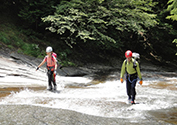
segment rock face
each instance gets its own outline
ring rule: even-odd
[[[62,109],[56,109],[40,107],[36,106],[20,105],[1,105],[0,107],[1,113],[0,122],[1,124],[10,125],[15,124],[34,125],[113,125],[126,124],[147,125],[154,124],[152,125],[157,125],[161,124],[162,125],[166,125],[166,123],[161,121],[159,122],[158,122],[153,118],[148,118],[138,122],[139,123],[130,123],[126,120],[128,119],[118,118],[109,118],[105,117],[93,116],[85,114],[80,113],[75,111],[66,110]]]
[[[107,80],[113,80],[111,79],[117,80],[119,79],[121,67],[123,60],[122,61],[114,59],[114,64],[111,64],[114,66],[106,66],[103,64],[87,64],[82,67],[64,67],[61,69],[58,68],[57,71],[58,75],[56,76],[78,77],[83,77],[92,78],[93,80],[91,83],[85,84],[84,85],[85,86],[92,84],[97,84],[97,82],[103,82]],[[10,58],[8,59],[20,65],[24,65],[31,69],[35,71],[35,70],[40,63],[42,62],[43,58],[40,59],[17,53],[17,52],[12,51],[7,48],[1,48],[0,51],[0,57]],[[147,62],[142,62],[141,65],[141,72],[143,77],[150,77],[155,76],[160,77],[160,74],[154,72],[163,72],[164,70],[164,68],[152,64]],[[20,70],[13,74],[7,74],[10,75],[18,75],[23,76],[26,75],[19,72],[24,72],[26,73],[28,71],[24,71],[23,67],[18,67],[17,70]],[[44,65],[39,69],[44,73],[46,73],[46,65]],[[76,84],[73,82],[70,83],[71,86],[75,85],[80,87],[84,84]],[[0,73],[0,77],[4,77],[4,75]],[[43,77],[42,76],[38,78],[40,79]],[[174,71],[175,68],[172,67]],[[27,73],[26,76],[28,75],[29,78],[29,76]],[[32,76],[34,75],[30,75],[30,77]],[[40,74],[43,75],[44,77],[44,74]]]
[[[112,60],[112,66],[106,66],[103,64],[87,64],[81,67],[64,67],[61,69],[58,68],[57,71],[59,75],[64,76],[91,76],[95,75],[96,76],[100,74],[105,74],[114,72],[120,72],[121,68],[121,67],[123,60],[113,59]],[[13,61],[19,64],[24,64],[35,69],[41,63],[43,59],[36,58],[28,56],[21,54],[20,54],[5,47],[1,47],[0,50],[0,56],[2,56],[13,59]],[[144,71],[161,71],[165,69],[160,66],[157,66],[147,62],[142,62],[141,65],[141,70]],[[44,70],[46,69],[46,66],[44,64],[41,68]],[[175,68],[172,67],[173,72]],[[4,46],[2,45],[0,44],[0,46]]]
[[[41,63],[43,59],[39,59],[37,58],[31,57],[16,53],[17,52],[11,52],[10,54],[10,58],[11,58],[17,63],[22,64],[26,64],[31,67],[33,68],[37,68],[37,66]],[[84,70],[83,68],[77,67],[64,67],[61,69],[58,68],[57,71],[59,74],[59,75],[64,76],[83,76],[91,74],[89,73],[93,73],[92,71]],[[46,69],[46,65],[44,65],[41,67],[44,71]]]
[[[119,60],[117,64],[115,62],[115,66],[108,66],[97,64],[89,64],[82,67],[64,67],[61,69],[58,68],[57,71],[61,76],[85,76],[92,75],[90,76],[97,74],[105,74],[113,72],[120,72],[122,63],[121,64]],[[11,52],[10,54],[9,52],[9,57],[13,59],[16,63],[23,64],[27,65],[33,68],[37,68],[37,66],[41,63],[43,59],[33,58],[35,57],[30,57],[25,55],[19,54],[15,52]],[[161,70],[161,67],[154,66],[153,64],[143,63],[141,66],[141,70],[146,71],[157,71]],[[44,71],[46,67],[44,64],[41,68],[42,68]]]

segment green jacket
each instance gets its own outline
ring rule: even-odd
[[[133,57],[129,63],[127,60],[127,64],[125,64],[126,60],[125,59],[122,65],[120,78],[121,77],[122,79],[126,71],[124,70],[126,69],[128,74],[135,74],[137,72],[139,79],[142,80],[141,72],[140,71],[139,64],[136,60],[136,66],[137,64],[136,71],[134,67],[133,69],[133,64],[134,60]]]

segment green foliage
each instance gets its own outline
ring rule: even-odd
[[[8,37],[7,34],[6,34],[2,32],[0,32],[0,41],[6,44],[10,44],[10,40],[6,37]]]
[[[154,12],[157,12],[157,17],[158,25],[155,26],[149,29],[147,33],[144,35],[143,33],[142,36],[143,40],[140,39],[141,45],[143,47],[139,47],[139,50],[140,48],[142,52],[145,52],[146,56],[149,55],[149,57],[153,57],[153,59],[155,59],[161,62],[165,62],[164,60],[168,61],[174,59],[176,51],[175,53],[176,48],[174,45],[174,43],[170,42],[176,37],[177,31],[176,26],[175,28],[175,23],[170,20],[167,20],[166,17],[169,13],[164,7],[166,7],[167,1],[159,1],[159,2],[154,9]]]
[[[169,10],[171,15],[166,17],[166,19],[172,19],[173,21],[177,21],[177,1],[175,0],[169,0],[168,2],[168,6],[167,10]],[[173,43],[176,43],[176,47],[177,45],[177,40],[175,39],[174,38]],[[177,53],[176,54],[177,56]]]
[[[177,21],[177,1],[175,0],[169,0],[168,2],[168,6],[167,10],[169,10],[171,15],[166,17],[168,19],[172,19],[173,21]]]
[[[42,27],[45,25],[45,24],[41,22],[41,17],[43,17],[53,13],[55,8],[51,7],[59,3],[61,1],[55,0],[24,0],[26,1],[22,0],[18,3],[18,9],[20,10],[18,16],[21,17],[21,18],[24,22],[23,26],[27,28],[30,27],[30,28],[36,30],[40,30],[37,28]]]
[[[24,53],[22,54],[30,55],[36,57],[38,57],[40,53],[40,49],[39,49],[38,45],[34,44],[24,43],[24,42],[20,44],[22,44],[18,50],[19,53]]]
[[[120,46],[124,45],[120,41],[120,37],[125,31],[138,33],[140,31],[145,32],[148,28],[157,24],[155,19],[156,15],[152,13],[152,7],[156,5],[151,0],[128,0],[130,1],[124,0],[110,0],[106,1],[102,0],[103,1],[95,0],[90,1],[88,0],[71,0],[70,2],[62,1],[56,8],[56,12],[52,15],[42,18],[43,22],[50,22],[52,25],[46,28],[52,32],[55,32],[61,36],[61,38],[65,40],[67,44],[68,44],[72,47],[73,45],[82,41],[85,42],[95,41],[95,46],[100,46],[100,43],[104,45],[112,46],[113,43],[116,48],[122,47]],[[116,35],[113,34],[116,33]],[[112,47],[107,47],[110,48]]]
[[[176,48],[177,46],[177,39],[175,39],[174,38],[173,43],[176,43]],[[176,54],[177,56],[177,53]]]
[[[9,48],[18,50],[18,52],[32,56],[36,57],[40,54],[40,50],[37,44],[24,42],[24,41],[28,41],[28,38],[20,32],[12,25],[1,25],[1,28],[4,30],[0,30],[0,42],[2,42],[8,46],[6,47],[10,47]]]
[[[177,50],[174,45],[176,40],[172,43],[172,42],[176,37],[177,32],[176,13],[176,0],[169,0],[168,5],[168,9],[166,9],[167,3],[168,0],[155,2],[152,2],[156,0],[68,0],[23,0],[13,1],[2,0],[0,3],[0,15],[1,19],[0,30],[0,41],[6,44],[10,48],[15,47],[21,54],[21,52],[35,56],[39,56],[41,53],[45,53],[45,46],[51,45],[57,53],[62,61],[61,62],[65,65],[74,65],[68,58],[73,58],[98,57],[97,54],[105,58],[109,55],[118,55],[123,53],[128,49],[148,55],[160,56],[167,60],[172,59]],[[7,17],[3,19],[1,13],[5,13],[7,11],[11,14],[3,14],[5,15],[9,15],[8,18],[13,16],[17,13],[21,20],[15,23],[19,27],[21,32],[6,26],[2,27],[2,23],[6,22]],[[10,22],[15,22],[12,18]],[[169,16],[169,11],[171,15]],[[27,38],[24,34],[28,36]],[[170,19],[172,20],[165,20]]]
[[[177,43],[177,39],[174,39],[173,43]],[[176,46],[177,46],[177,45],[176,44]]]

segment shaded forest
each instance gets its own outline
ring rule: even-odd
[[[176,16],[177,2],[173,0],[108,0],[32,0],[0,0],[0,42],[6,45],[10,48],[14,48],[20,52],[28,54],[37,57],[42,57],[45,53],[46,46],[52,46],[59,57],[65,65],[71,65],[76,60],[84,63],[89,62],[109,61],[110,58],[124,58],[124,52],[129,49],[135,52],[140,53],[141,57],[149,61],[152,61],[163,65],[171,62],[176,63],[176,55],[177,22]]]

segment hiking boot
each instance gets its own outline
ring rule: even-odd
[[[57,90],[57,86],[54,86],[54,90]]]
[[[131,99],[128,99],[128,104],[131,104]]]
[[[135,104],[135,101],[131,101],[131,104]]]
[[[47,89],[51,91],[52,90],[52,86],[48,86],[50,87]]]
[[[128,98],[128,104],[131,104],[131,100],[132,100],[130,95]]]

